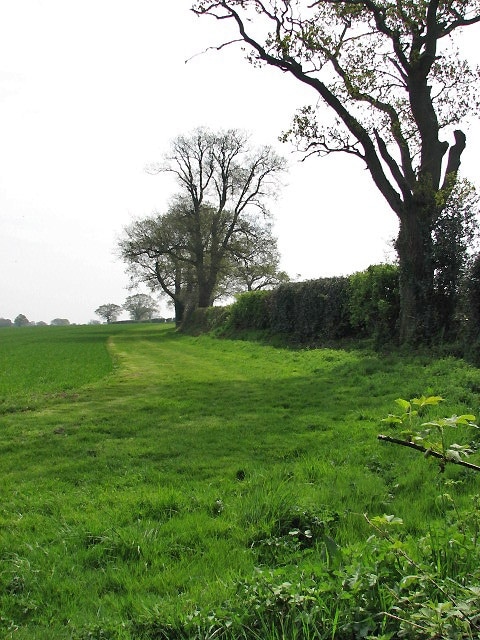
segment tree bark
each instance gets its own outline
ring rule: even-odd
[[[399,338],[402,344],[415,344],[429,342],[434,334],[434,320],[433,297],[434,293],[433,274],[432,214],[430,206],[416,202],[399,216],[400,220],[399,233],[396,242],[396,249],[398,253],[400,270],[400,278],[399,282],[400,298]]]

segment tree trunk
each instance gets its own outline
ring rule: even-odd
[[[183,320],[185,311],[185,305],[182,300],[176,299],[174,301],[175,321],[176,328],[180,326]]]
[[[221,263],[221,259],[217,251],[211,250],[210,263],[207,269],[203,262],[197,266],[198,298],[198,306],[201,308],[206,308],[213,305],[215,288],[218,280]]]
[[[177,328],[180,326],[183,320],[185,311],[185,302],[183,299],[183,293],[182,288],[183,284],[182,275],[182,270],[180,266],[176,264],[175,275],[175,290],[173,298],[174,303],[175,317],[175,324]]]
[[[203,278],[203,280],[198,282],[198,307],[202,308],[206,308],[212,306],[213,302],[212,297],[212,288],[208,279]]]
[[[411,207],[405,210],[400,216],[400,226],[396,244],[396,249],[399,257],[400,277],[399,287],[400,291],[400,299],[399,338],[401,344],[416,344],[430,341],[435,331],[433,301],[434,290],[433,282],[432,239],[432,214],[431,207],[414,202]]]

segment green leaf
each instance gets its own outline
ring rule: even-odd
[[[478,425],[474,424],[476,420],[476,416],[472,414],[463,414],[457,417],[457,423],[460,424],[467,424],[474,427],[478,428]]]
[[[411,403],[401,398],[399,398],[394,401],[405,411],[409,411],[411,407]]]
[[[387,423],[390,424],[402,424],[402,420],[399,416],[395,415],[389,414],[387,418],[382,419],[381,422]]]
[[[421,407],[430,405],[431,406],[437,405],[445,399],[440,396],[430,396],[428,397],[422,396],[419,398],[414,398],[411,402],[416,405]]]
[[[371,521],[374,525],[378,526],[385,525],[403,525],[403,519],[399,518],[392,514],[392,515],[383,514],[382,516],[377,516],[372,518]]]

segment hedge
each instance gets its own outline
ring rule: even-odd
[[[399,301],[398,268],[394,265],[373,265],[366,270],[347,277],[322,278],[303,282],[282,284],[273,290],[249,292],[240,295],[231,308],[230,327],[236,330],[268,330],[274,333],[290,335],[296,340],[308,342],[314,340],[330,341],[352,336],[372,337],[379,341],[390,341],[395,334],[400,305]]]

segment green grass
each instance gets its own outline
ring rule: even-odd
[[[246,595],[239,586],[261,572],[275,571],[287,578],[324,571],[329,544],[343,548],[363,544],[372,531],[362,514],[394,513],[405,520],[405,536],[425,536],[433,522],[443,522],[450,507],[436,498],[445,491],[445,478],[459,509],[466,505],[478,482],[473,473],[452,467],[442,476],[434,462],[407,450],[377,442],[381,418],[395,410],[394,398],[436,393],[448,399],[436,414],[477,413],[480,371],[458,360],[427,355],[381,355],[361,349],[292,350],[240,341],[183,336],[162,325],[116,325],[84,327],[7,329],[0,331],[0,472],[1,476],[0,531],[0,628],[2,637],[27,639],[106,638],[116,639],[195,637],[180,628],[197,611],[237,611]],[[473,433],[454,434],[458,442],[475,438]]]
[[[106,338],[105,327],[69,327],[27,327],[19,329],[7,328],[0,328],[0,413],[32,408],[40,397],[44,399],[48,395],[55,396],[66,394],[79,387],[103,377],[113,370],[112,356],[108,352]]]

